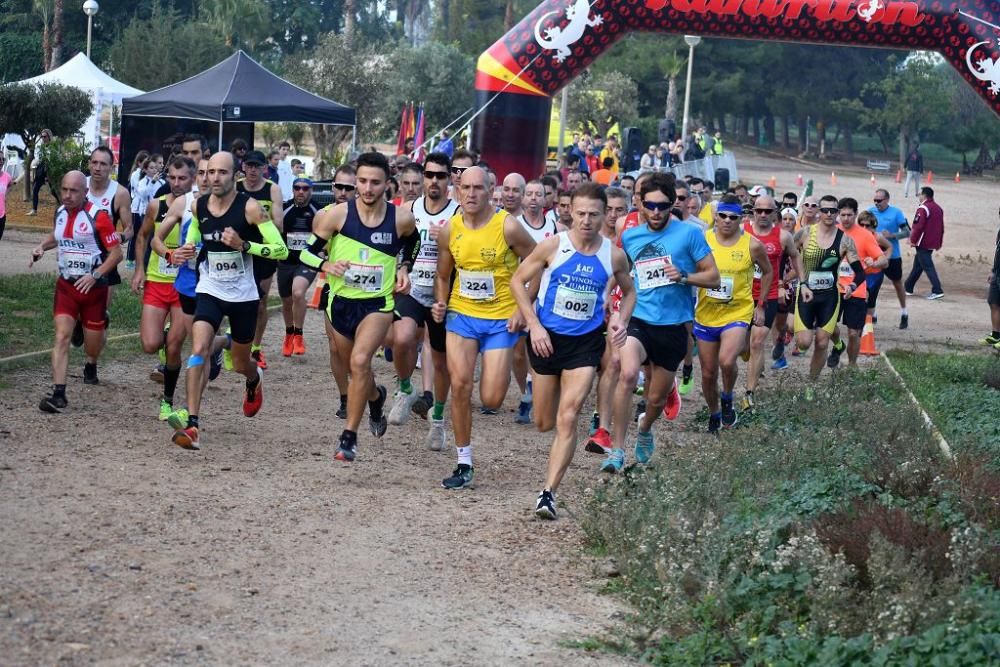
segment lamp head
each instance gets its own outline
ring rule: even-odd
[[[98,13],[99,9],[99,3],[95,0],[86,0],[83,4],[83,11],[87,16],[92,17]]]

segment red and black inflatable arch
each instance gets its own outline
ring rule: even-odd
[[[472,143],[498,173],[537,174],[543,172],[553,94],[557,92],[621,37],[632,31],[639,31],[939,51],[1000,115],[1000,32],[1000,0],[954,1],[910,0],[546,0],[479,57],[476,80],[477,109],[491,103],[473,122]]]

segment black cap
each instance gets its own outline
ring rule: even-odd
[[[245,164],[257,164],[262,166],[267,163],[266,159],[264,155],[261,151],[251,151],[244,157],[243,162]]]

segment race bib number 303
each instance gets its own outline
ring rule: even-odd
[[[489,300],[495,298],[496,294],[494,276],[493,272],[482,272],[459,270],[459,294],[463,297],[474,300]]]
[[[807,284],[810,290],[825,290],[832,289],[836,283],[832,272],[820,272],[814,271],[809,273]]]
[[[640,289],[649,289],[674,284],[674,281],[669,278],[666,273],[666,267],[670,262],[670,255],[663,257],[659,257],[637,261],[635,265]]]

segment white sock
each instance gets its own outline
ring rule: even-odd
[[[472,465],[472,445],[470,444],[465,447],[456,447],[458,459],[458,464]]]
[[[901,309],[901,315],[904,316],[908,315],[907,307],[906,309],[905,307]]]

